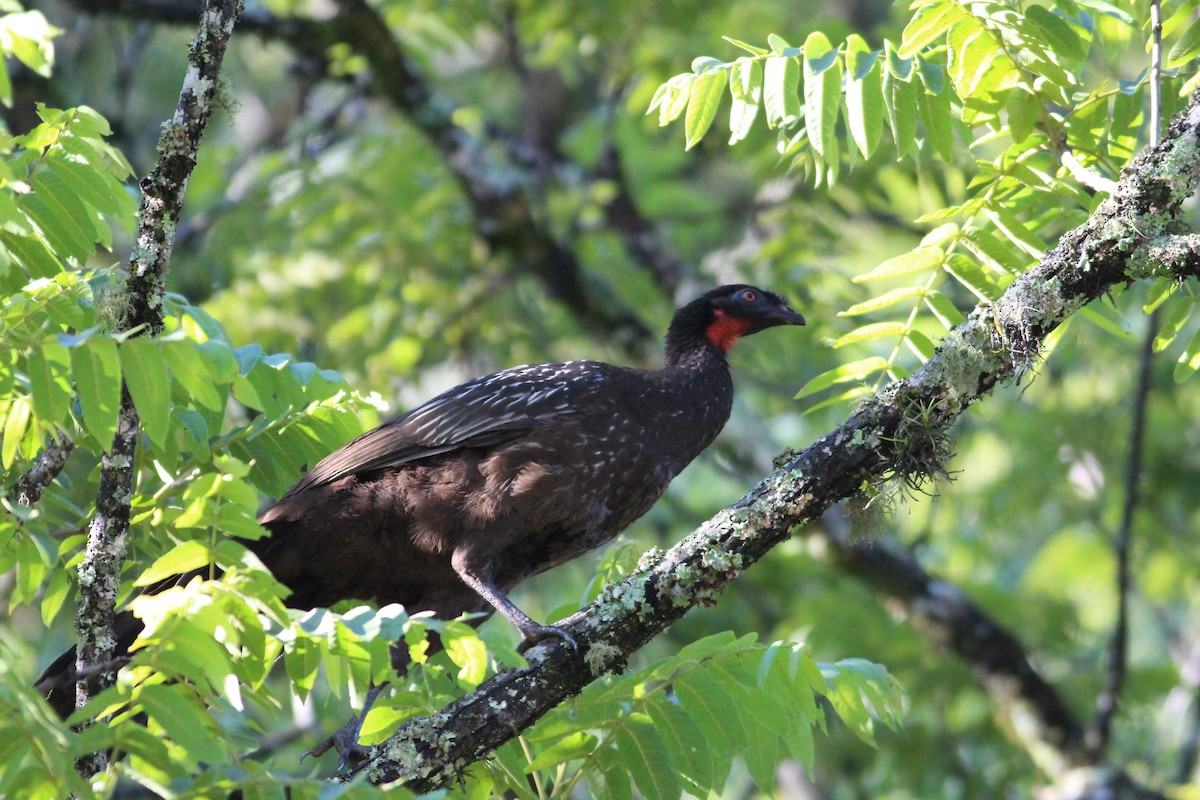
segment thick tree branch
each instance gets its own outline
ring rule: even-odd
[[[111,324],[116,330],[156,334],[163,329],[162,299],[167,268],[185,192],[200,141],[212,111],[225,49],[241,7],[239,0],[206,0],[202,7],[199,30],[189,49],[189,63],[175,114],[163,127],[156,166],[141,182],[142,197],[135,246],[130,258],[122,306]],[[76,620],[78,639],[76,674],[89,676],[76,685],[76,704],[80,707],[115,680],[115,671],[96,671],[96,666],[113,662],[115,643],[112,628],[130,515],[130,506],[139,418],[128,391],[123,387],[116,433],[108,451],[103,454],[95,512],[79,572],[79,601]],[[106,767],[107,754],[102,752],[80,758],[76,769],[86,777]]]
[[[61,471],[74,448],[75,444],[72,440],[64,436],[58,438],[48,437],[46,445],[33,467],[20,478],[17,484],[17,502],[26,506],[36,505],[44,491]]]
[[[564,646],[540,645],[529,652],[527,668],[508,669],[434,715],[408,721],[390,739],[373,748],[368,775],[375,782],[402,781],[419,792],[444,784],[469,764],[525,730],[543,714],[603,673],[621,669],[627,657],[699,603],[710,599],[768,551],[837,502],[859,493],[865,484],[912,479],[940,468],[949,426],[972,404],[999,383],[1014,380],[1035,364],[1043,339],[1084,304],[1146,276],[1169,275],[1179,279],[1200,275],[1200,256],[1192,239],[1168,237],[1181,206],[1200,182],[1200,93],[1174,121],[1164,143],[1146,150],[1124,171],[1116,192],[1082,225],[1066,234],[1039,264],[1015,281],[993,305],[981,306],[945,337],[934,357],[905,380],[893,383],[858,408],[844,424],[789,460],[744,497],[708,521],[647,568],[610,587],[592,605],[562,623],[580,644],[580,656]]]

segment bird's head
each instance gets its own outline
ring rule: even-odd
[[[723,354],[728,352],[739,338],[779,325],[805,325],[804,317],[790,308],[784,298],[773,292],[745,284],[723,286],[708,292],[679,309],[674,316],[666,337],[668,362],[683,355],[688,348],[705,342]]]

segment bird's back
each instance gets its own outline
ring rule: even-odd
[[[466,383],[352,442],[317,465],[295,488],[260,517],[273,536],[255,548],[279,579],[293,589],[295,605],[329,605],[348,596],[452,614],[488,608],[454,576],[447,554],[465,542],[481,557],[494,560],[496,584],[504,588],[603,544],[649,510],[671,481],[717,434],[729,415],[733,388],[723,358],[713,353],[711,363],[657,371],[635,370],[586,361],[515,368]]]

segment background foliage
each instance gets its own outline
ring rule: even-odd
[[[517,657],[503,622],[482,628],[353,606],[289,616],[279,588],[227,534],[256,537],[255,511],[324,454],[372,423],[468,376],[516,363],[584,357],[653,365],[663,322],[676,302],[720,281],[749,280],[786,292],[810,320],[802,337],[755,337],[733,354],[740,398],[726,435],[619,544],[529,583],[517,600],[539,620],[573,611],[650,546],[671,542],[749,487],[782,448],[805,445],[844,417],[850,401],[929,358],[938,338],[977,302],[990,300],[1105,198],[1104,185],[1149,137],[1148,2],[841,4],[432,3],[371,6],[429,94],[426,103],[398,98],[363,27],[338,28],[302,47],[279,21],[324,19],[304,3],[272,2],[250,12],[225,64],[227,108],[201,151],[172,265],[167,335],[150,341],[105,327],[119,298],[112,265],[131,251],[135,177],[153,164],[153,143],[178,91],[193,9],[49,5],[0,17],[6,131],[0,163],[0,412],[7,513],[1,520],[0,793],[18,797],[127,791],[134,783],[166,797],[222,792],[236,784],[255,797],[325,792],[333,764],[297,761],[298,754],[341,723],[372,677],[387,675],[387,642],[402,636],[419,658],[425,629],[436,624],[450,646],[368,718],[367,736],[383,736],[403,716],[432,711]],[[874,506],[849,518],[877,547],[903,546],[1011,631],[1079,720],[1087,721],[1105,684],[1123,551],[1132,565],[1128,675],[1103,758],[1145,784],[1191,796],[1200,723],[1200,656],[1195,621],[1198,411],[1192,374],[1200,365],[1194,286],[1159,282],[1087,309],[1062,330],[1033,380],[998,393],[959,429],[951,480],[883,515]],[[845,521],[832,518],[778,550],[711,609],[692,615],[647,649],[627,675],[603,681],[470,773],[458,793],[680,795],[1018,797],[1065,780],[1066,767],[1029,743],[1021,721],[945,643],[844,568],[829,538]],[[126,590],[212,562],[226,575],[131,602],[149,626],[131,669],[85,713],[116,715],[79,737],[55,721],[28,686],[69,642],[77,563],[96,492],[98,454],[112,439],[123,376],[142,417]],[[1164,114],[1190,90],[1200,43],[1194,1],[1164,4]],[[1119,549],[1140,343],[1153,333],[1143,468],[1131,550]],[[65,470],[33,510],[17,503],[14,488],[51,435],[77,442]],[[92,788],[74,775],[73,758],[101,746],[126,756]],[[455,134],[436,133],[444,113]]]

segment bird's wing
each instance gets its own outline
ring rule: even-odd
[[[580,398],[596,391],[606,378],[606,365],[585,361],[517,367],[466,382],[434,398],[424,404],[364,434],[323,459],[286,493],[285,498],[350,475],[391,467],[460,449],[491,447],[509,441],[542,424],[573,414]]]

